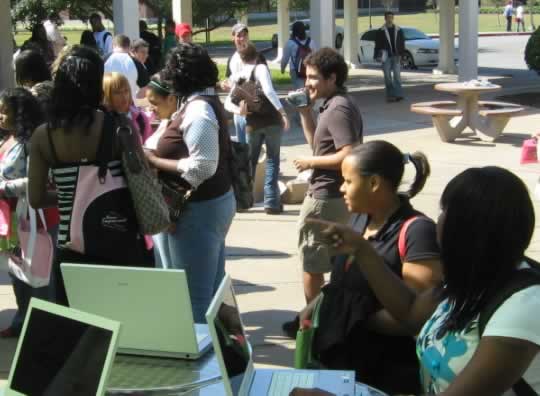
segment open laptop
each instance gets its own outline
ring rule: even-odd
[[[86,264],[65,264],[61,265],[69,306],[119,321],[123,327],[119,342],[118,352],[126,354],[189,359],[196,359],[209,350],[212,344],[207,325],[194,323],[190,298],[185,271],[179,270],[90,265]]]
[[[220,368],[225,389],[228,396],[288,396],[294,387],[311,388],[318,388],[339,396],[355,396],[355,376],[353,371],[309,370],[292,370],[254,369],[252,357],[252,349],[246,338],[230,277],[226,275],[219,288],[206,315],[216,355]]]
[[[36,299],[32,299],[28,310],[9,375],[7,387],[4,391],[4,396],[56,396],[61,395],[100,396],[105,394],[107,381],[115,355],[120,327],[121,323]]]

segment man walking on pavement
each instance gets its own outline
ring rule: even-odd
[[[506,18],[507,22],[507,26],[506,31],[511,33],[512,29],[512,25],[513,9],[513,2],[514,1],[510,0],[506,6],[503,12],[503,16]]]
[[[392,102],[400,101],[404,99],[403,95],[400,72],[401,64],[401,58],[405,53],[405,41],[403,32],[398,26],[394,24],[394,14],[391,12],[385,12],[384,16],[385,20],[385,24],[377,31],[376,38],[374,56],[376,61],[382,63],[382,67],[384,75],[387,101]]]

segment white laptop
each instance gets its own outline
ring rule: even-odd
[[[294,387],[311,388],[317,388],[328,391],[337,396],[355,396],[355,375],[353,371],[309,370],[290,370],[254,369],[252,358],[252,349],[246,338],[230,277],[226,275],[219,288],[206,315],[217,359],[219,364],[225,389],[228,396],[288,396]]]
[[[62,263],[61,268],[69,304],[72,307],[116,320],[122,323],[123,328],[119,341],[118,352],[125,354],[192,359],[197,359],[210,349],[212,344],[207,325],[194,323],[190,298],[185,271],[150,268],[143,268]]]
[[[7,387],[4,391],[4,396],[56,396],[60,395],[101,396],[105,394],[107,380],[114,360],[121,323],[36,299],[32,299],[27,313],[10,372]]]

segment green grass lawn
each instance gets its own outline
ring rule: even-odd
[[[438,33],[439,29],[439,15],[432,13],[418,13],[416,14],[405,14],[396,16],[396,23],[403,26],[415,27],[426,33]],[[277,32],[277,23],[270,23],[258,22],[250,25],[250,37],[252,41],[270,41],[273,34]],[[482,14],[479,18],[479,32],[494,32],[505,31],[506,25],[503,17],[496,14]],[[210,35],[211,45],[228,45],[231,41],[231,33],[229,25],[212,31]],[[62,30],[62,33],[67,37],[69,44],[77,44],[80,40],[81,30]],[[369,28],[369,18],[365,16],[358,17],[359,23],[359,32],[363,32]],[[21,45],[31,35],[26,31],[21,31],[16,34],[16,41],[17,45]],[[377,27],[383,24],[383,16],[372,16],[372,26]],[[194,36],[195,43],[205,43],[205,35],[202,33]],[[456,32],[458,32],[459,17],[456,14]],[[343,19],[339,18],[335,21],[339,25],[343,25]],[[526,21],[526,26],[530,25],[530,19],[527,14]],[[535,15],[536,20],[540,25],[540,15]]]
[[[271,73],[272,79],[273,84],[277,86],[287,85],[291,85],[291,79],[287,70],[283,75],[279,70],[274,69],[270,69]],[[226,65],[222,64],[218,64],[219,76],[220,81],[225,79]]]

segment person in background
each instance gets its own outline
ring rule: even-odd
[[[80,42],[81,45],[84,45],[93,49],[99,52],[99,50],[93,32],[89,30],[84,30],[81,35]]]
[[[186,23],[181,23],[176,25],[175,33],[177,37],[179,42],[186,43],[192,43],[192,28],[190,24]]]
[[[247,141],[250,147],[252,167],[255,172],[259,160],[262,144],[265,143],[267,160],[264,188],[264,212],[271,215],[283,213],[278,184],[280,169],[280,149],[282,132],[289,129],[289,123],[287,115],[279,98],[273,87],[270,72],[267,65],[257,63],[258,54],[254,45],[250,43],[240,51],[240,56],[244,66],[241,72],[234,75],[235,84],[251,80],[257,81],[263,91],[265,104],[263,113],[252,112],[248,114],[248,102],[242,100],[237,104],[233,103],[232,93],[234,93],[234,86],[226,100],[225,107],[230,112],[246,117]]]
[[[309,55],[305,60],[307,77],[305,83],[311,104],[320,99],[324,100],[317,123],[314,119],[311,105],[299,109],[305,138],[312,149],[313,155],[300,157],[294,160],[294,165],[299,172],[312,170],[307,194],[300,210],[298,247],[299,255],[303,268],[303,282],[305,298],[308,304],[317,297],[324,283],[324,274],[333,270],[331,261],[333,253],[324,242],[318,228],[312,226],[306,219],[313,217],[346,224],[349,220],[350,216],[340,190],[343,180],[341,172],[341,163],[355,145],[362,142],[363,134],[362,118],[358,107],[351,96],[347,94],[345,85],[348,75],[348,67],[341,55],[332,48],[324,48]],[[287,335],[295,334],[299,326],[298,315],[294,320],[285,323],[282,328]]]
[[[145,89],[148,84],[150,80],[150,74],[146,66],[146,63],[149,57],[149,44],[142,39],[136,39],[131,45],[130,53],[133,60],[136,66],[138,75],[137,80],[137,84],[141,89]],[[146,92],[139,92],[138,98],[143,98]]]
[[[23,87],[30,89],[31,88],[38,83],[45,81],[51,80],[51,73],[41,53],[35,50],[26,50],[21,52],[15,61],[15,77],[17,85]]]
[[[443,277],[438,285],[421,293],[411,289],[387,266],[369,242],[358,233],[343,225],[319,223],[329,244],[342,253],[359,257],[355,264],[363,274],[380,302],[407,334],[416,337],[417,354],[421,368],[422,394],[446,396],[481,395],[490,396],[509,395],[536,395],[540,393],[540,297],[540,285],[537,277],[525,271],[540,271],[539,265],[525,257],[535,229],[535,212],[528,189],[521,179],[506,169],[491,166],[467,169],[451,180],[444,190],[440,202],[440,213],[437,226],[437,236],[440,249]],[[293,391],[292,395],[326,395],[313,390],[307,393]]]
[[[149,77],[147,72],[143,65],[136,59],[130,55],[130,38],[124,35],[117,35],[114,39],[114,49],[112,54],[105,59],[105,72],[117,72],[124,75],[128,79],[131,89],[131,94],[132,98],[143,98],[145,93],[144,90],[149,81]]]
[[[52,43],[48,40],[46,31],[42,24],[37,24],[33,26],[32,31],[31,37],[22,44],[21,48],[21,52],[27,50],[33,50],[39,52],[44,59],[46,64],[50,67],[53,62],[55,58],[55,55]]]
[[[103,103],[107,110],[127,115],[127,117],[133,121],[133,124],[137,130],[143,143],[152,135],[152,129],[148,117],[138,108],[132,104],[133,102],[129,82],[122,74],[115,72],[104,74],[103,83],[104,98]]]
[[[12,139],[11,146],[4,154],[0,162],[0,199],[18,199],[17,205],[26,205],[26,200],[20,198],[26,197],[27,192],[28,176],[27,167],[31,136],[35,128],[43,122],[44,116],[39,103],[27,88],[18,87],[4,91],[0,96],[0,129],[6,132]],[[34,288],[25,283],[14,275],[10,274],[18,308],[9,327],[0,331],[1,338],[17,337],[20,333],[31,297],[35,297],[46,300],[51,300],[51,289],[47,286]],[[11,254],[20,257],[20,248]],[[51,230],[58,225],[57,221],[55,225],[47,223]],[[12,217],[16,215],[13,209]]]
[[[168,91],[173,94],[157,99],[169,104],[172,96],[176,97],[177,106],[166,131],[159,138],[155,150],[146,150],[149,163],[158,170],[159,179],[173,190],[193,189],[192,194],[169,233],[163,232],[153,237],[158,256],[157,265],[163,268],[185,269],[187,276],[195,323],[205,323],[205,313],[225,273],[225,240],[236,210],[236,202],[232,187],[230,163],[232,153],[225,111],[215,92],[215,87],[218,80],[218,69],[204,48],[193,44],[181,43],[171,53],[160,75],[164,84],[151,85],[164,94]]]
[[[437,242],[435,223],[423,214],[412,207],[410,200],[422,191],[430,172],[429,162],[423,153],[404,154],[396,146],[384,141],[370,141],[354,148],[342,163],[344,183],[341,187],[349,212],[353,214],[349,225],[368,241],[387,266],[412,289],[420,293],[437,285],[441,278],[440,254]],[[414,339],[408,335],[401,335],[399,327],[386,320],[390,315],[383,308],[364,278],[355,261],[363,258],[341,255],[335,258],[330,280],[321,293],[300,315],[301,323],[312,319],[313,308],[320,300],[319,325],[313,347],[325,368],[355,370],[356,380],[391,394],[420,394],[419,370]],[[415,176],[407,191],[399,191],[406,165],[415,169]]]
[[[62,22],[62,20],[57,13],[52,13],[44,22],[43,24],[46,31],[48,40],[52,43],[55,57],[59,54],[66,44],[66,40],[59,31],[58,27]]]
[[[382,63],[382,67],[385,81],[386,97],[388,102],[395,102],[404,100],[401,79],[401,58],[405,53],[405,40],[403,32],[400,27],[394,24],[394,14],[391,12],[385,12],[384,16],[385,20],[385,25],[378,30],[377,29],[374,56],[377,62]]]
[[[176,27],[174,20],[168,19],[165,23],[165,36],[163,41],[162,52],[162,59],[165,59],[170,51],[177,46],[178,42],[177,40],[175,31]]]
[[[101,14],[95,13],[90,16],[89,21],[91,26],[95,41],[97,45],[100,55],[104,58],[113,52],[113,37],[111,33],[105,29],[103,24]]]
[[[296,21],[292,26],[290,39],[287,41],[281,61],[281,73],[284,73],[287,66],[289,66],[289,71],[294,89],[304,88],[305,84],[305,76],[301,77],[297,75],[300,68],[300,63],[306,58],[300,58],[300,49],[305,48],[304,54],[309,54],[316,49],[315,44],[311,38],[307,36],[306,29],[304,23],[300,21]]]
[[[149,75],[155,74],[158,70],[160,66],[161,62],[161,41],[157,35],[148,30],[148,25],[144,20],[140,20],[139,22],[140,38],[147,42],[149,45],[149,55],[145,65],[147,68]]]
[[[521,27],[522,32],[526,32],[525,23],[525,13],[524,6],[522,2],[518,2],[518,5],[516,11],[516,18],[517,32],[519,32]]]
[[[503,15],[506,19],[507,23],[506,29],[507,33],[512,31],[512,27],[513,7],[513,1],[509,0],[503,11]]]
[[[62,216],[58,233],[57,256],[53,266],[57,304],[68,304],[59,264],[63,262],[135,266],[153,266],[152,254],[147,248],[144,238],[141,234],[129,191],[121,167],[121,154],[112,142],[114,127],[112,116],[102,110],[103,94],[103,61],[97,52],[87,47],[75,45],[66,55],[55,74],[49,122],[37,128],[33,134],[30,147],[29,180],[28,192],[30,205],[36,209],[58,204]],[[98,215],[103,215],[107,210],[114,211],[113,219],[123,223],[125,227],[108,229],[100,222],[91,226],[71,227],[72,217],[81,206],[81,200],[87,200],[89,191],[95,187],[75,183],[79,174],[97,174],[98,168],[95,161],[99,158],[107,161],[108,174],[107,179],[119,186],[115,191],[126,196],[122,208],[111,198],[95,209],[101,211]],[[48,190],[50,172],[56,185],[56,192],[52,195]],[[107,231],[107,238],[92,233]],[[94,177],[95,185],[102,185],[100,178]],[[92,241],[81,246],[76,244],[81,241]],[[112,243],[116,248],[110,249]],[[80,215],[90,215],[86,212]]]

